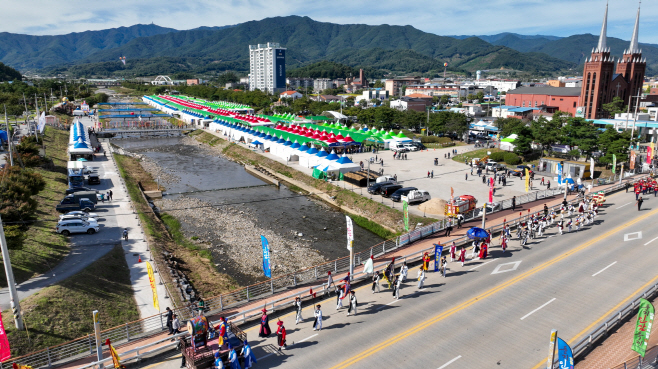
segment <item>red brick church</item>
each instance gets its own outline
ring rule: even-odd
[[[603,23],[597,47],[592,50],[591,57],[585,60],[583,80],[577,115],[581,115],[588,119],[607,118],[607,113],[602,110],[602,105],[613,101],[614,97],[621,97],[624,101],[624,105],[630,105],[630,110],[634,110],[637,96],[641,94],[646,66],[646,59],[642,57],[642,52],[638,45],[640,8],[638,8],[634,29],[629,48],[624,51],[622,58],[616,60],[610,54],[610,50],[607,46],[607,26],[608,6],[606,7]]]

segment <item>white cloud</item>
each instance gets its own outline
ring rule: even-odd
[[[338,0],[330,1],[286,0],[198,0],[194,1],[150,0],[116,0],[110,1],[86,0],[70,0],[62,3],[49,0],[3,0],[3,15],[0,31],[34,34],[60,34],[132,25],[138,23],[154,23],[161,26],[179,29],[189,29],[201,26],[217,26],[228,25],[275,16],[304,15],[320,21],[344,24],[356,23],[371,24],[411,25],[424,31],[442,35],[467,34],[493,34],[503,32],[514,32],[526,34],[545,34],[563,36],[581,33],[599,34],[605,4],[605,0],[489,0],[419,0],[412,2],[393,0]],[[612,0],[610,4],[609,35],[629,40],[635,18],[636,3],[631,0]],[[658,27],[654,19],[658,19],[658,1],[645,2],[642,6],[640,42],[658,42],[658,34],[649,31]]]

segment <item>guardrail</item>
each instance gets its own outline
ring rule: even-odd
[[[254,300],[258,300],[325,277],[327,271],[344,272],[349,270],[349,256],[338,259],[275,278],[206,300],[206,308],[211,314],[244,305]],[[14,362],[35,367],[50,367],[55,363],[95,353],[95,339],[90,335],[4,362]],[[124,344],[132,340],[158,334],[165,330],[166,326],[162,315],[158,314],[120,326],[111,328],[101,332],[102,342],[107,338],[119,345]],[[416,229],[406,234],[381,243],[354,255],[354,262],[357,266],[372,256],[378,257],[425,237],[445,230],[448,220],[444,220]],[[517,197],[517,204],[530,202],[562,193],[563,189],[557,188],[549,190],[541,191]],[[261,306],[228,316],[227,318],[244,322],[249,319],[260,315]],[[273,309],[291,303],[295,296],[308,297],[308,292],[301,292],[280,298],[267,304]],[[183,321],[195,316],[196,310],[194,305],[172,309]],[[482,208],[466,213],[465,222],[482,216]],[[622,183],[604,189],[605,194],[625,188]],[[466,236],[451,240],[461,247],[468,242]],[[512,228],[528,216],[511,219],[507,222]],[[492,235],[501,231],[502,224],[486,228]],[[307,286],[317,292],[326,292],[326,284],[315,286]],[[503,200],[498,211],[510,208],[503,205],[508,201],[511,208],[511,200]],[[424,252],[434,249],[431,247],[415,253],[419,259]],[[365,277],[362,273],[355,273],[354,278],[358,281]],[[575,198],[572,203],[580,200]]]
[[[645,369],[658,367],[658,346],[654,346],[646,351],[644,358],[640,358],[640,356],[634,358],[618,365],[610,369],[622,369],[643,368]]]

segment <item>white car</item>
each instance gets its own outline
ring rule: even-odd
[[[97,218],[90,217],[86,216],[70,215],[61,215],[60,217],[60,221],[71,220],[80,220],[88,222],[90,221],[97,222]]]
[[[95,221],[84,221],[80,219],[78,220],[65,220],[58,222],[56,228],[56,232],[67,236],[73,233],[84,233],[93,234],[99,231],[99,224]]]
[[[72,216],[80,218],[91,218],[98,219],[99,217],[98,213],[79,211],[71,211],[60,216],[60,219],[62,219],[66,216]]]

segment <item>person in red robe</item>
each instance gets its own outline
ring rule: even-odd
[[[506,252],[507,244],[507,237],[504,235],[503,234],[501,241],[501,245],[504,252]]]
[[[461,261],[461,265],[464,266],[464,264],[466,256],[466,252],[465,248],[463,248],[460,250],[460,254],[459,259]]]
[[[452,262],[456,259],[456,246],[455,242],[453,242],[450,248],[451,263]]]
[[[259,337],[267,337],[271,334],[271,330],[269,326],[269,318],[267,314],[267,310],[264,308],[262,311],[262,313],[260,325]]]
[[[483,243],[481,246],[479,254],[479,259],[484,259],[487,257],[487,253],[488,245],[486,242],[483,242]]]
[[[431,257],[430,257],[428,252],[425,252],[423,256],[423,270],[427,271],[429,267],[429,262],[430,264]]]
[[[286,349],[286,330],[283,324],[283,321],[279,320],[277,323],[278,327],[279,326],[276,333],[277,335],[277,342],[279,347],[278,350],[280,351],[283,349],[281,348]]]

